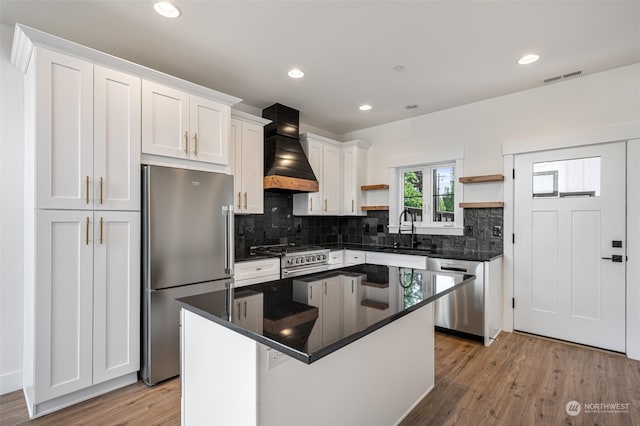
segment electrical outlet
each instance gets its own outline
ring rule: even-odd
[[[267,349],[268,365],[268,371],[287,361],[292,358],[287,355],[283,353],[273,349]]]
[[[502,235],[502,227],[500,226],[493,226],[493,236],[496,237],[501,237]]]
[[[464,226],[464,235],[467,236],[473,236],[474,232],[473,231],[473,226],[469,225],[465,225],[467,226]]]

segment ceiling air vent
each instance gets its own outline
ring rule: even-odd
[[[555,82],[574,77],[580,76],[582,73],[581,69],[576,71],[548,78],[543,80],[543,83],[547,84]]]

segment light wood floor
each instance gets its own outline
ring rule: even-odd
[[[640,425],[640,362],[630,360],[620,355],[517,333],[502,333],[490,348],[485,348],[478,343],[438,333],[436,337],[436,388],[421,401],[401,425],[552,425],[561,424]],[[175,379],[151,388],[139,383],[29,422],[21,390],[0,397],[0,425],[5,426],[24,424],[39,425],[180,425],[180,391],[179,380]],[[627,413],[585,413],[585,404],[610,403],[629,404]],[[573,400],[580,402],[583,410],[577,417],[569,416],[565,410],[566,403]]]

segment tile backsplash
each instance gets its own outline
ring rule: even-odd
[[[264,205],[264,215],[235,215],[235,240],[237,257],[243,257],[247,255],[251,246],[270,244],[288,243],[305,244],[350,243],[391,246],[395,243],[408,247],[410,236],[405,234],[388,233],[389,215],[388,211],[370,211],[367,216],[360,217],[344,216],[293,216],[293,194],[273,192],[265,192]],[[418,235],[417,240],[420,247],[447,250],[455,250],[470,254],[480,251],[501,254],[503,250],[502,230],[503,226],[503,208],[492,208],[490,209],[464,209],[465,236]]]

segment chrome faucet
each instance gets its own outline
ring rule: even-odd
[[[415,241],[415,215],[409,209],[405,208],[401,213],[399,217],[398,231],[399,239],[400,240],[402,233],[402,218],[404,214],[404,221],[407,221],[407,213],[411,219],[411,231],[410,248],[414,249]]]

